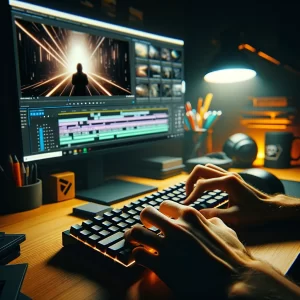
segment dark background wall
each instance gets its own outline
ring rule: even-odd
[[[264,134],[263,130],[250,131],[239,124],[240,112],[244,106],[249,105],[249,96],[286,96],[292,99],[294,105],[299,107],[300,85],[300,77],[297,75],[270,63],[258,57],[249,55],[250,60],[258,72],[257,78],[248,82],[231,85],[222,85],[208,84],[203,81],[204,74],[214,54],[218,52],[220,41],[220,35],[224,30],[233,28],[244,33],[244,40],[251,45],[284,62],[300,70],[300,52],[298,32],[300,28],[300,24],[295,4],[286,2],[279,5],[275,3],[271,5],[256,1],[248,2],[215,2],[167,0],[162,1],[122,0],[117,1],[116,14],[114,18],[108,16],[101,10],[101,0],[80,1],[60,0],[62,1],[38,0],[28,2],[117,24],[128,26],[158,34],[184,39],[185,43],[185,59],[186,99],[195,105],[198,97],[204,97],[209,92],[213,93],[212,109],[222,110],[223,114],[214,129],[213,151],[219,151],[227,138],[237,131],[249,133],[261,141]],[[123,160],[125,155],[133,156],[150,153],[177,155],[182,152],[182,141],[167,141],[135,151],[131,151],[120,156]],[[129,22],[128,8],[131,6],[142,11],[144,17],[143,22]],[[291,130],[299,133],[300,127],[296,124]],[[108,162],[116,159],[115,155],[111,158],[107,157]]]

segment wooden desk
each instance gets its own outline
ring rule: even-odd
[[[34,299],[62,299],[66,300],[87,299],[141,299],[137,294],[139,289],[144,282],[149,296],[142,299],[153,299],[153,286],[159,286],[162,291],[164,286],[156,277],[154,274],[148,274],[146,279],[143,278],[131,285],[131,287],[121,295],[120,293],[116,296],[117,285],[111,289],[109,291],[100,279],[87,278],[87,276],[77,273],[65,270],[51,263],[58,255],[61,251],[62,247],[62,232],[74,224],[79,223],[83,220],[71,215],[73,207],[86,203],[85,201],[74,199],[63,202],[44,205],[39,208],[34,210],[0,217],[0,230],[9,233],[22,233],[26,234],[26,241],[21,244],[21,256],[13,261],[12,264],[23,263],[28,263],[29,265],[23,285],[22,292]],[[282,242],[267,243],[250,246],[249,247],[253,254],[258,257],[271,263],[280,270],[285,273],[288,269],[297,255],[300,251],[300,241],[286,241]],[[158,186],[161,189],[184,180],[188,177],[186,173],[163,181],[123,176],[121,178],[131,181]],[[295,180],[300,172],[300,168],[283,171],[275,172],[283,176],[281,178]],[[116,208],[121,207],[126,203],[140,197],[138,197],[113,205]],[[161,296],[154,299],[166,299],[166,295],[161,291]],[[112,292],[115,296],[110,296]]]

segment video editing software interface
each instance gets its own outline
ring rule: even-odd
[[[81,21],[72,20],[59,16],[51,10],[49,15],[22,9],[15,10],[12,5],[12,23],[14,30],[15,50],[19,96],[24,161],[30,161],[70,155],[84,155],[92,151],[108,149],[112,147],[142,142],[183,136],[184,97],[183,58],[183,41],[144,33],[118,26],[112,29],[105,22],[106,28],[102,27],[95,21],[95,25],[86,24]]]

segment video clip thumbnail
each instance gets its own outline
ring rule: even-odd
[[[136,87],[136,96],[139,97],[148,97],[149,95],[149,85],[147,84],[137,84]]]
[[[160,97],[161,87],[162,86],[158,83],[153,83],[151,84],[150,85],[150,97]]]
[[[148,58],[148,45],[143,43],[136,42],[135,45],[135,52],[137,57],[144,58]]]
[[[161,51],[161,59],[165,61],[171,61],[171,50],[167,48],[162,48]]]
[[[156,64],[151,64],[150,67],[149,74],[151,78],[161,78],[161,66]]]
[[[173,84],[172,89],[173,98],[174,97],[181,97],[182,95],[182,85],[180,84]]]
[[[162,87],[162,97],[172,97],[172,85],[170,84],[163,84]]]
[[[139,77],[148,77],[148,65],[144,64],[142,65],[137,65],[136,68],[136,76]]]
[[[173,68],[173,78],[176,79],[182,79],[182,69],[180,68]]]
[[[152,59],[158,59],[159,61],[160,57],[160,48],[152,45],[150,45],[149,48],[149,58]]]
[[[173,72],[172,67],[167,66],[163,66],[162,69],[162,78],[168,79],[172,79],[173,77]]]
[[[172,50],[171,53],[172,61],[175,62],[181,61],[182,53],[181,51],[177,50]]]

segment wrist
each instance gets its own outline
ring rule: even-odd
[[[283,220],[298,221],[300,216],[300,200],[296,198],[288,196],[281,194],[280,194],[273,197],[269,200],[265,200],[265,205],[268,206],[268,209],[270,213],[270,217],[274,220]]]
[[[297,285],[285,278],[283,274],[276,270],[270,265],[264,262],[255,259],[248,263],[247,267],[240,273],[238,278],[230,287],[228,293],[228,299],[256,299],[254,300],[263,299],[291,299],[291,300],[300,298],[300,289]]]

